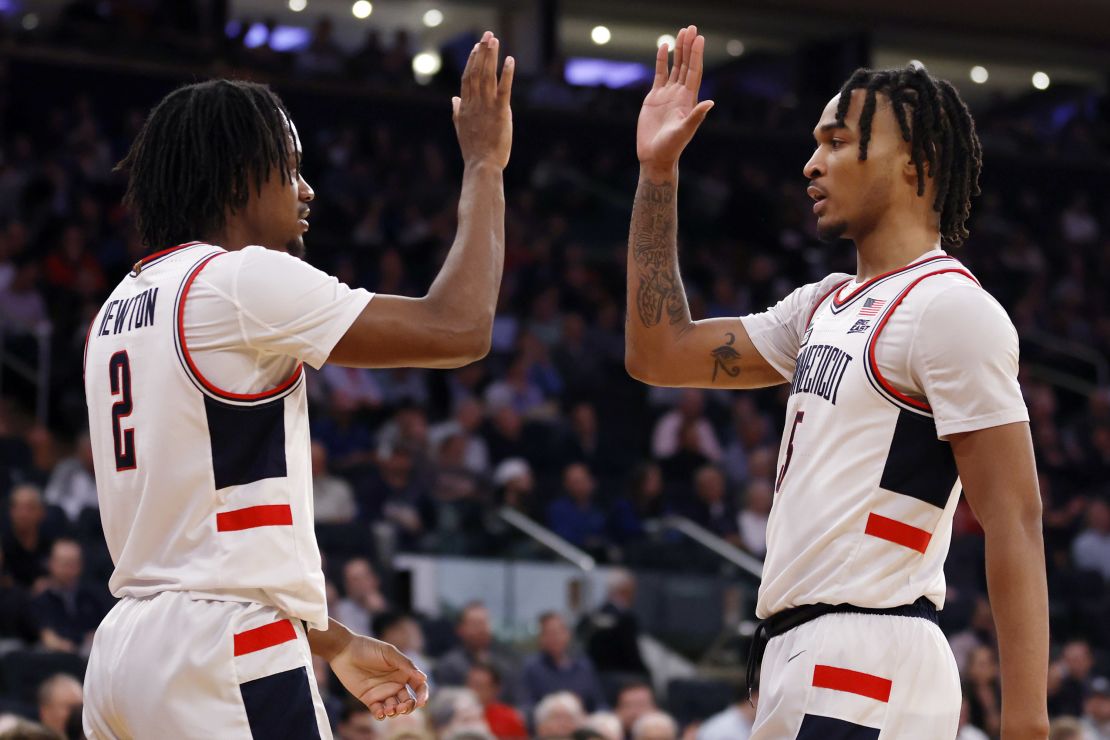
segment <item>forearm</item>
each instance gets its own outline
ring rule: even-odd
[[[329,662],[350,643],[354,636],[350,629],[334,619],[329,618],[328,630],[319,630],[307,629],[307,637],[311,652],[322,657]]]
[[[1003,740],[1047,737],[1048,719],[1046,702],[1049,640],[1047,591],[1042,533],[1039,519],[1026,516],[1020,525],[1013,525],[1001,531],[988,529],[986,540],[986,560],[988,589],[996,626],[1001,668]]]
[[[493,164],[478,163],[465,166],[458,210],[458,228],[455,240],[440,271],[428,292],[428,301],[447,318],[469,328],[481,331],[488,338],[495,311],[504,263],[504,244],[505,201],[501,168]]]
[[[628,242],[626,356],[630,360],[658,356],[691,322],[689,307],[679,273],[677,247],[677,166],[661,168],[642,167],[634,202]]]

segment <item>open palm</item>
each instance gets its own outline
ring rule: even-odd
[[[660,167],[673,166],[714,103],[709,100],[698,103],[697,97],[702,77],[705,39],[697,33],[696,26],[692,25],[679,31],[676,39],[673,64],[668,67],[668,50],[666,45],[660,45],[657,54],[653,87],[645,99],[639,116],[637,128],[637,155],[641,163]]]

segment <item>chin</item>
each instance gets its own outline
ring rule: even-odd
[[[820,240],[825,243],[833,243],[845,237],[849,225],[844,221],[823,224],[819,219],[817,227],[817,235]]]
[[[287,253],[300,259],[304,259],[306,252],[306,247],[302,236],[298,236],[288,241],[285,246]]]

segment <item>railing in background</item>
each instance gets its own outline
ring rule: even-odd
[[[689,519],[684,517],[672,515],[660,519],[659,524],[664,527],[679,532],[709,551],[758,579],[762,578],[762,562],[756,558],[740,549]]]
[[[1026,331],[1021,338],[1022,343],[1027,346],[1032,345],[1045,353],[1070,360],[1074,365],[1091,367],[1091,375],[1086,375],[1036,362],[1022,362],[1023,367],[1040,380],[1085,397],[1097,387],[1106,387],[1110,382],[1110,364],[1102,354],[1086,345],[1039,331]]]
[[[3,394],[4,374],[9,371],[34,385],[36,389],[35,413],[38,424],[46,424],[49,412],[51,368],[51,351],[53,328],[50,322],[42,321],[31,331],[14,331],[0,323],[0,395]],[[37,345],[37,367],[32,366],[19,357],[13,355],[7,351],[8,337],[30,337]]]

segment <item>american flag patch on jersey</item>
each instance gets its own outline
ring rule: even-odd
[[[858,316],[876,316],[886,303],[886,300],[867,298],[864,302],[859,312]]]

